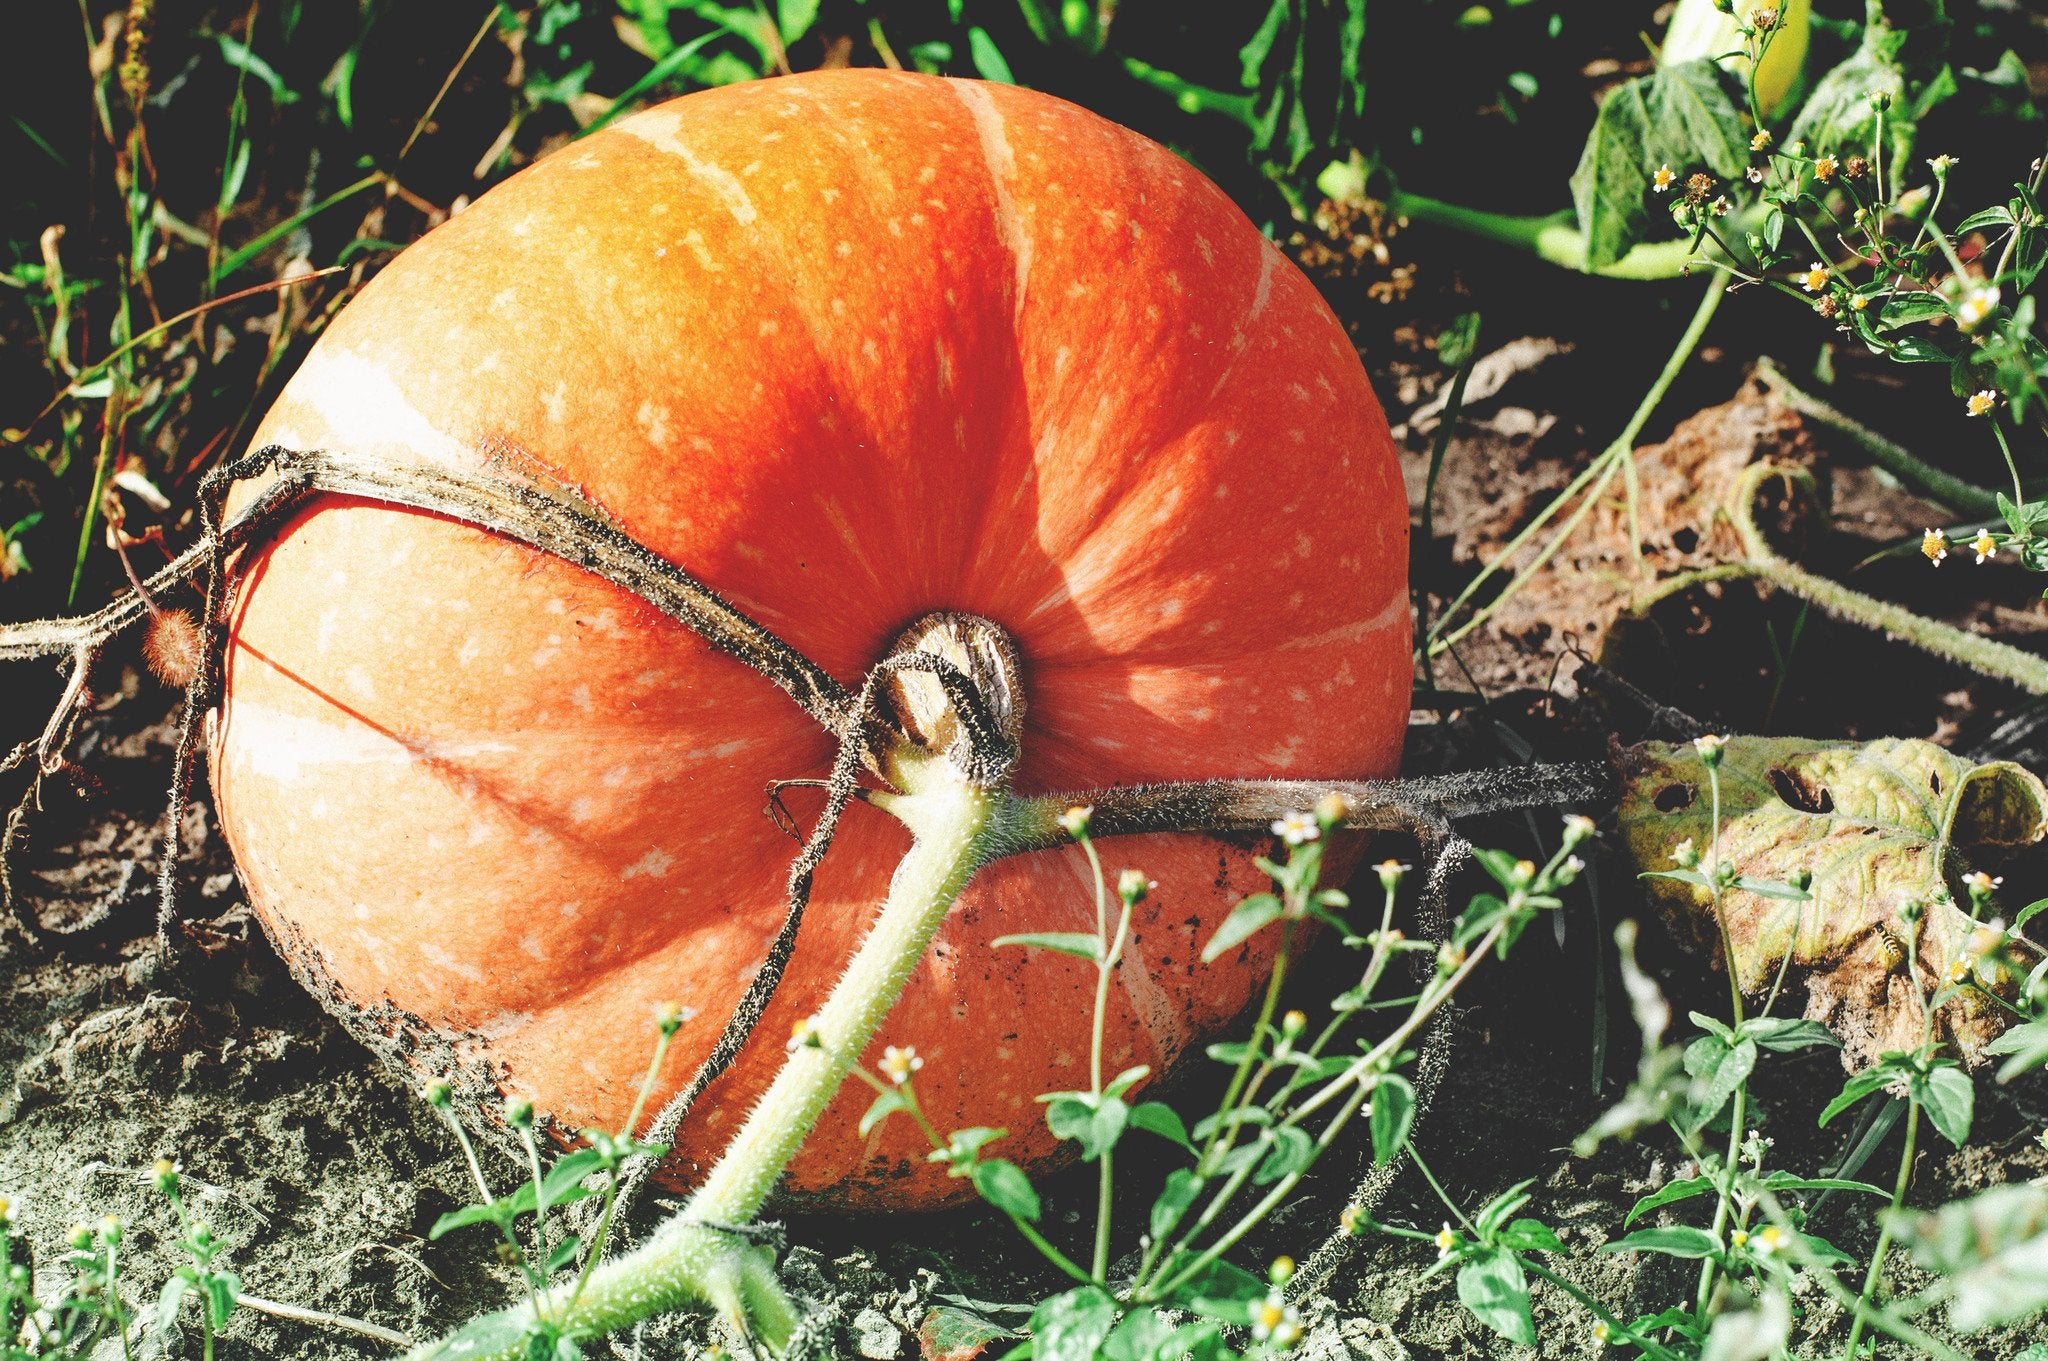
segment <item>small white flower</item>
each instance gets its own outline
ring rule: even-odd
[[[1652,187],[1655,192],[1663,193],[1668,191],[1678,177],[1668,163],[1660,166],[1652,175]]]
[[[1814,262],[1799,276],[1803,290],[1814,294],[1825,289],[1829,280],[1829,273],[1826,266],[1820,262]]]
[[[1976,552],[1976,563],[1981,564],[1996,554],[1997,540],[1988,529],[1982,529],[1969,546]]]
[[[1937,567],[1948,556],[1949,542],[1944,531],[1938,529],[1930,528],[1924,531],[1921,552]]]
[[[1290,845],[1297,846],[1319,839],[1321,827],[1312,813],[1294,810],[1271,824],[1271,831]]]
[[[1455,1251],[1459,1243],[1459,1237],[1446,1220],[1434,1238],[1434,1242],[1438,1250],[1440,1260],[1449,1256]]]
[[[1745,177],[1751,184],[1763,184],[1765,177],[1765,171],[1761,166],[1752,165],[1745,170]]]
[[[1060,826],[1069,836],[1077,839],[1085,833],[1094,811],[1093,805],[1070,807],[1059,815],[1058,822]]]
[[[1772,136],[1768,131],[1759,129],[1751,138],[1750,145],[1752,151],[1760,153],[1765,151],[1772,145]]]
[[[1251,1334],[1255,1342],[1271,1342],[1280,1349],[1290,1348],[1300,1340],[1301,1330],[1297,1311],[1287,1304],[1283,1295],[1275,1289],[1251,1308]]]
[[[2000,299],[2000,290],[1994,285],[1971,290],[1956,306],[1956,315],[1959,328],[1965,332],[1973,331],[1993,312]]]
[[[1993,389],[1984,389],[1970,395],[1966,402],[1966,413],[1972,417],[1983,417],[1996,409],[2001,395]]]
[[[1570,843],[1575,845],[1593,836],[1597,830],[1596,822],[1589,816],[1573,813],[1564,816],[1565,839]]]
[[[1718,759],[1725,747],[1727,740],[1723,735],[1708,733],[1695,738],[1692,744],[1701,757],[1710,760]]]
[[[1958,162],[1958,158],[1945,153],[1929,159],[1927,163],[1937,176],[1945,176],[1951,167]]]
[[[801,1049],[822,1047],[822,1038],[817,1028],[814,1017],[807,1016],[794,1023],[786,1046],[788,1051],[793,1053]]]
[[[913,1047],[899,1047],[892,1045],[887,1047],[879,1066],[883,1075],[896,1085],[900,1086],[909,1081],[910,1077],[924,1066],[924,1060]]]

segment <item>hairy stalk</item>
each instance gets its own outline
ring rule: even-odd
[[[1929,619],[1899,605],[1875,599],[1798,566],[1778,556],[1754,520],[1754,502],[1764,482],[1775,477],[1812,498],[1818,495],[1809,471],[1790,465],[1762,463],[1751,466],[1739,481],[1729,510],[1749,561],[1732,565],[1728,575],[1751,575],[1814,604],[1831,616],[1864,626],[2033,694],[2048,694],[2048,660],[1983,636]]]
[[[1962,516],[1973,519],[1994,519],[1998,514],[1995,494],[1923,461],[1912,452],[1795,385],[1770,357],[1757,360],[1755,375],[1785,405],[1803,417],[1845,436],[1863,453],[1910,488]]]
[[[887,807],[910,827],[914,839],[866,938],[812,1022],[823,1044],[795,1050],[684,1210],[640,1248],[592,1270],[574,1301],[559,1289],[410,1354],[414,1358],[521,1358],[528,1329],[543,1318],[565,1334],[596,1336],[665,1309],[707,1303],[734,1327],[779,1355],[799,1325],[795,1308],[783,1295],[764,1252],[737,1230],[755,1216],[877,1029],[958,894],[981,863],[999,797],[960,780],[940,758],[899,753],[894,767],[902,793],[885,796]]]

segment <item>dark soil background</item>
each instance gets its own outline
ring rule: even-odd
[[[177,697],[118,649],[102,663],[91,707],[10,866],[16,893],[54,937],[43,949],[0,935],[0,1180],[38,1246],[111,1210],[128,1222],[132,1280],[154,1285],[170,1267],[167,1211],[144,1182],[155,1157],[175,1157],[250,1294],[371,1320],[423,1339],[505,1299],[515,1283],[479,1230],[427,1242],[435,1218],[469,1198],[453,1140],[405,1081],[360,1049],[294,985],[250,915],[202,790],[187,822],[181,896],[188,919],[158,943],[153,888]],[[1438,664],[1414,718],[1411,774],[1531,759],[1592,758],[1650,733],[1651,714],[1578,668],[1594,656],[1638,691],[1726,731],[1846,738],[1918,736],[2048,773],[2048,712],[2039,703],[1813,613],[1784,661],[1801,607],[1739,584],[1687,593],[1634,621],[1589,549],[1538,577],[1524,606]],[[1448,448],[1432,542],[1416,544],[1416,581],[1432,613],[1616,432],[1684,325],[1699,285],[1592,281],[1458,239],[1348,218],[1296,231],[1289,244],[1351,329],[1397,430],[1418,511],[1432,430],[1425,415],[1443,380],[1434,339],[1454,315],[1479,309],[1499,382],[1467,404]],[[1417,1139],[1447,1188],[1468,1204],[1532,1178],[1536,1213],[1574,1249],[1566,1272],[1621,1312],[1656,1310],[1690,1290],[1691,1276],[1664,1260],[1595,1256],[1636,1198],[1682,1173],[1668,1140],[1653,1137],[1578,1160],[1567,1148],[1633,1072],[1635,1036],[1611,975],[1611,927],[1644,909],[1628,868],[1601,852],[1590,884],[1471,993],[1456,1016],[1453,1064]],[[2040,581],[2004,563],[1930,571],[1911,549],[1940,515],[1760,393],[1750,369],[1760,355],[1927,458],[1989,483],[1999,474],[1938,376],[1876,367],[1783,298],[1735,295],[1646,433],[1642,464],[1792,455],[1814,466],[1832,495],[1826,522],[1808,526],[1802,560],[1874,593],[2048,651]],[[1432,53],[1436,108],[1409,184],[1523,212],[1555,206],[1598,89],[1644,63],[1636,33],[1658,21],[1655,5],[1617,5],[1546,49],[1513,26],[1556,8],[1535,4],[1454,52],[1417,16],[1389,20],[1388,48]],[[995,1217],[970,1210],[910,1220],[794,1218],[785,1225],[791,1283],[838,1316],[841,1355],[913,1357],[926,1309],[949,1299],[1000,1303],[1055,1289]],[[1424,1245],[1366,1239],[1307,1313],[1314,1327],[1301,1354],[1327,1361],[1597,1355],[1589,1318],[1551,1291],[1538,1290],[1539,1352],[1511,1347],[1464,1312]],[[1984,1186],[2047,1175],[2048,1078],[1980,1084],[1972,1147],[1923,1143],[1911,1200],[1931,1205]],[[362,147],[400,140],[473,33],[475,16],[431,5],[363,45]],[[487,43],[457,81],[407,171],[407,187],[433,204],[470,190],[469,167],[500,124],[510,57]],[[1809,1172],[1837,1163],[1850,1134],[1813,1124],[1841,1077],[1830,1053],[1774,1057],[1755,1083],[1779,1164]],[[1203,124],[1059,68],[1032,71],[1018,73],[1187,147],[1259,216],[1282,221],[1269,188]],[[194,455],[245,424],[286,372],[249,331],[164,427]],[[70,485],[39,472],[10,481],[2,510],[33,503],[48,515],[27,551],[52,566],[0,585],[0,619],[57,610],[77,504]],[[84,211],[91,138],[57,142],[68,168],[26,167],[0,223],[19,240]],[[1328,1235],[1364,1155],[1345,1147],[1240,1259],[1311,1252]],[[378,1344],[241,1310],[229,1327],[226,1356],[335,1358],[382,1354]],[[1955,192],[1985,195],[2039,150],[2039,131],[1990,134],[1935,122],[1923,147],[1968,150]],[[1132,3],[1130,23],[1189,72],[1228,86],[1234,56],[1161,8]],[[1648,922],[1647,960],[1681,1012],[1722,1006],[1719,975]],[[48,395],[24,322],[0,308],[0,386],[10,423]],[[59,687],[54,673],[26,665],[6,674],[0,736],[9,745],[37,731]],[[682,1318],[616,1342],[619,1357],[704,1356],[705,1325]],[[1872,1240],[1869,1207],[1837,1196],[1818,1211],[1815,1230],[1854,1253]],[[1433,1230],[1444,1214],[1411,1171],[1379,1207],[1380,1218]],[[260,134],[283,147],[328,146],[304,107],[259,108]],[[1799,1344],[1810,1355],[1840,1344],[1841,1317],[1816,1291],[1800,1300]],[[1078,1236],[1093,1191],[1075,1178],[1048,1188],[1050,1231]],[[1332,949],[1296,982],[1303,1006],[1327,999],[1350,961]],[[1518,106],[1498,94],[1503,55],[1517,49],[1543,90]],[[1645,531],[1660,552],[1700,541],[1714,526],[1658,518]],[[90,561],[80,601],[106,600],[122,577],[104,552]],[[53,52],[78,43],[67,5],[37,7]],[[1969,1340],[1973,1355],[2010,1358],[2034,1335],[2019,1329]],[[149,1331],[141,1356],[197,1356],[197,1336]],[[426,219],[394,199],[377,231],[402,240]],[[1511,819],[1479,839],[1521,846],[1552,829]],[[2007,867],[2015,901],[2048,878],[2048,863]],[[347,29],[354,6],[308,6],[305,23]],[[1131,1206],[1145,1203],[1147,1168],[1128,1158]],[[217,113],[219,89],[165,107]],[[317,175],[271,185],[272,212]],[[1184,1109],[1200,1110],[1206,1076],[1186,1079]],[[519,156],[560,136],[541,118]],[[156,134],[165,156],[184,154],[170,122]],[[218,17],[201,5],[164,31]],[[1885,1181],[1889,1147],[1865,1175]]]

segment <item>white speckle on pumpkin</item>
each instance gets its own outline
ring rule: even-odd
[[[692,228],[684,237],[682,244],[689,248],[701,267],[708,272],[722,272],[722,267],[711,255],[700,232]]]
[[[578,823],[588,822],[596,817],[598,810],[596,801],[588,796],[580,795],[571,800],[569,811],[571,819]]]
[[[669,432],[669,413],[667,408],[649,399],[644,399],[635,412],[636,424],[649,443],[658,447],[667,445]]]
[[[486,978],[484,971],[475,964],[457,958],[444,947],[434,942],[429,941],[418,944],[418,951],[421,956],[437,967],[473,983],[483,983]]]
[[[640,859],[622,869],[618,876],[622,881],[638,877],[645,877],[658,879],[666,876],[676,863],[675,858],[659,847],[652,847]]]

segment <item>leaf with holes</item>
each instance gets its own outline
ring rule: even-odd
[[[1740,878],[1721,895],[1738,983],[1748,995],[1769,991],[1787,960],[1808,988],[1807,1018],[1824,1024],[1843,1041],[1845,1066],[1860,1071],[1885,1051],[1918,1049],[1922,1026],[1915,986],[1904,974],[1909,902],[1924,905],[1912,969],[1928,995],[1948,984],[1951,965],[1987,945],[1954,901],[1962,899],[1960,876],[2041,840],[2048,827],[2048,791],[2035,776],[2011,762],[1975,764],[1923,740],[1890,739],[1859,744],[1739,736],[1728,740],[1719,769],[1721,828],[1716,840],[1707,769],[1691,745],[1644,744],[1623,754],[1619,829],[1630,854],[1644,872],[1668,869],[1674,847],[1688,838],[1704,857],[1712,846]],[[1936,1028],[1975,1064],[2007,1023],[1996,1003],[1972,989],[1957,991],[1939,1010]],[[1709,887],[1660,875],[1642,880],[1648,895],[1684,933],[1718,954],[1718,934]],[[1986,985],[2011,990],[2017,959],[1995,948],[1976,970]],[[1803,871],[1813,875],[1807,901],[1768,896],[1745,883],[1784,884]]]

